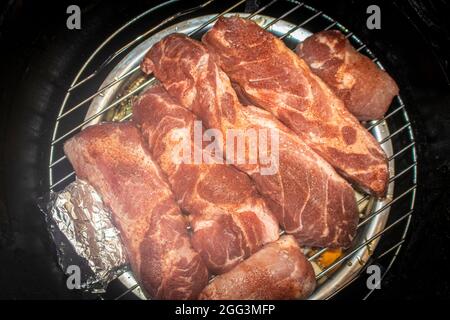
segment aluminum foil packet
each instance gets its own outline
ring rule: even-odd
[[[78,179],[59,192],[51,192],[46,200],[41,200],[40,207],[45,215],[49,231],[55,243],[59,263],[61,267],[68,276],[73,278],[76,272],[79,277],[79,288],[92,293],[99,293],[104,292],[108,283],[124,272],[127,268],[126,250],[121,241],[119,232],[112,223],[110,210],[104,205],[100,196],[89,183]],[[77,285],[77,279],[72,279],[74,284]]]

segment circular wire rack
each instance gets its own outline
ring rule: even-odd
[[[169,0],[142,13],[123,25],[102,42],[81,67],[68,89],[56,118],[50,148],[49,171],[49,191],[59,191],[75,179],[75,174],[63,151],[63,142],[87,126],[104,120],[123,121],[130,119],[131,100],[156,80],[152,77],[144,77],[136,63],[117,72],[118,65],[127,63],[127,58],[137,48],[144,46],[168,32],[185,32],[190,36],[197,39],[212,26],[219,17],[238,13],[246,19],[254,19],[260,26],[276,35],[292,49],[306,35],[329,29],[337,29],[344,33],[356,50],[370,57],[380,68],[385,69],[380,61],[367,46],[352,32],[326,14],[302,2],[290,0],[268,0],[258,5],[253,1],[244,0],[227,2],[225,8],[220,0],[209,0],[181,11],[174,9],[183,0]],[[417,167],[415,141],[406,106],[400,96],[396,96],[384,118],[363,124],[375,137],[388,156],[390,173],[388,196],[380,201],[366,194],[358,194],[357,201],[362,213],[358,227],[359,240],[349,249],[337,255],[335,259],[325,265],[320,260],[331,251],[326,248],[306,251],[309,260],[314,264],[319,286],[311,299],[328,299],[333,297],[365,274],[368,266],[377,265],[382,272],[381,279],[385,277],[392,266],[405,240],[414,208],[417,183]],[[127,271],[111,284],[101,298],[114,299],[145,298],[131,272]],[[167,7],[172,8],[172,13],[162,20],[158,12]],[[369,297],[379,285],[364,289],[363,299]],[[129,39],[128,33],[137,24],[144,25]],[[187,21],[197,21],[188,28],[180,28]],[[376,228],[363,233],[366,229],[377,220]],[[117,95],[117,87],[122,88],[121,93]]]

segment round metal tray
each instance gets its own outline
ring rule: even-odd
[[[385,227],[390,209],[388,204],[392,201],[394,192],[394,180],[389,185],[386,198],[382,199],[370,198],[365,199],[362,195],[356,193],[356,197],[360,201],[359,205],[361,219],[374,212],[381,211],[359,229],[353,245],[347,252],[355,251],[345,262],[335,267],[331,271],[323,272],[315,261],[314,256],[310,259],[319,278],[317,289],[309,299],[324,299],[329,297],[353,278],[360,272],[373,253],[380,239],[379,236],[367,243],[367,241],[382,231]],[[155,43],[167,35],[176,32],[187,34],[212,19],[215,15],[207,15],[186,20],[171,26],[155,34],[130,51],[114,68],[105,79],[101,88],[120,78],[138,67],[148,49]],[[146,80],[146,76],[140,72],[135,72],[124,81],[119,82],[105,90],[93,100],[84,119],[92,117],[119,98],[130,92]],[[133,96],[129,97],[103,116],[89,122],[86,126],[103,121],[121,121],[128,118]],[[393,147],[390,139],[385,140],[390,136],[388,122],[384,121],[371,130],[377,141],[382,142],[381,146],[388,157],[393,156]],[[145,298],[133,277],[130,271],[118,278],[123,284],[141,298]],[[297,26],[284,20],[279,20],[267,30],[280,36]],[[303,28],[299,28],[290,34],[289,41],[296,44],[302,41],[312,33]],[[255,15],[252,19],[263,26],[277,19],[264,15]],[[395,176],[394,160],[389,160],[390,177]],[[249,15],[242,13],[229,13],[228,16],[238,14],[244,17]],[[305,248],[305,252],[311,256],[312,252],[309,248]],[[206,32],[213,24],[203,28],[202,33]]]

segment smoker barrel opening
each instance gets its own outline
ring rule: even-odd
[[[212,14],[205,12],[205,8],[211,10],[218,1],[210,0],[200,5],[168,17],[161,17],[159,23],[149,25],[147,30],[140,35],[112,51],[107,45],[118,35],[126,33],[127,29],[137,21],[157,14],[157,7],[149,9],[120,28],[104,41],[85,62],[67,91],[56,120],[50,150],[49,177],[49,190],[60,190],[74,179],[75,175],[64,154],[62,148],[64,141],[88,125],[105,120],[123,121],[130,118],[131,99],[155,82],[154,77],[145,77],[139,69],[139,63],[148,48],[167,34],[175,32],[185,33],[198,40],[214,23],[220,16],[237,14],[257,22],[261,26],[276,35],[292,48],[312,33],[330,29],[337,29],[343,32],[357,50],[368,56],[382,69],[383,56],[377,57],[369,50],[370,45],[364,43],[352,32],[323,12],[301,2],[286,0],[278,0],[266,1],[251,11],[245,9],[246,0],[237,1],[222,11]],[[388,195],[385,199],[377,199],[365,194],[358,197],[358,204],[361,209],[361,216],[358,228],[358,234],[353,246],[338,259],[326,267],[315,270],[319,285],[311,299],[331,298],[359,277],[364,269],[382,259],[388,259],[383,276],[388,272],[401,248],[406,236],[413,211],[417,184],[417,163],[414,137],[406,106],[401,97],[397,95],[384,118],[364,124],[374,136],[388,156],[390,175]],[[142,294],[130,271],[118,278],[125,288],[107,294],[119,299],[131,293],[143,298]],[[88,86],[90,81],[101,76],[104,80],[100,87],[80,99],[77,95],[78,88]],[[308,251],[310,262],[316,262],[327,249]],[[95,58],[101,51],[109,50],[107,59],[99,63]],[[273,8],[281,4],[285,10],[281,13]],[[112,68],[106,76],[103,71]],[[149,19],[153,24],[156,19]],[[162,5],[169,5],[171,1]]]

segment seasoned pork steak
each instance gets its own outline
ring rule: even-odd
[[[303,141],[328,162],[341,174],[363,190],[380,197],[385,195],[389,175],[386,156],[374,138],[345,107],[343,103],[319,77],[312,73],[307,64],[275,36],[259,27],[255,22],[237,17],[220,18],[212,29],[204,35],[203,41],[214,55],[220,66],[253,104],[269,111],[297,134]]]
[[[384,71],[377,66],[372,60],[356,51],[342,33],[336,30],[327,30],[313,35],[300,44],[297,48],[298,55],[308,64],[312,71],[322,79],[334,92],[337,96],[343,100],[348,110],[356,117],[360,120],[372,120],[382,118],[386,112],[393,99],[399,93],[399,88],[393,79]]]
[[[200,299],[223,300],[238,299],[265,300],[298,299],[306,298],[314,291],[316,283],[313,268],[301,251],[298,245],[292,236],[282,236],[278,241],[267,245],[265,247],[237,266],[229,272],[214,278],[210,284],[204,289],[200,295]]]
[[[107,123],[88,127],[65,143],[64,150],[75,170],[77,176],[89,182],[101,196],[105,204],[111,208],[114,223],[119,229],[131,263],[132,269],[149,296],[155,299],[195,299],[208,281],[208,272],[199,254],[192,248],[187,230],[187,224],[174,199],[172,194],[159,169],[145,149],[139,130],[131,123],[126,123]]]

